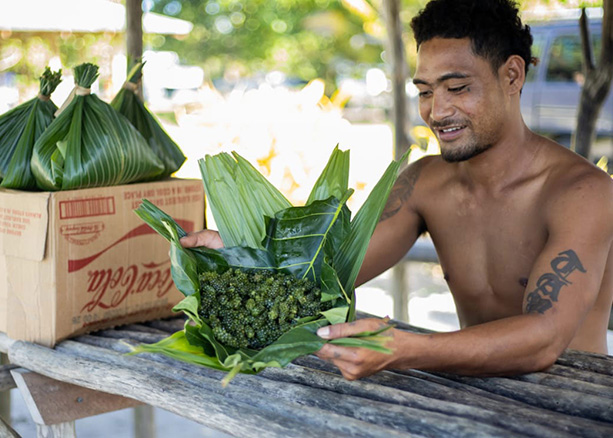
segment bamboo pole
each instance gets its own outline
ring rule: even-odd
[[[141,0],[126,0],[126,34],[127,56],[127,72],[129,72],[136,62],[142,59],[143,51],[142,5]],[[142,96],[142,84],[139,84],[139,95]]]

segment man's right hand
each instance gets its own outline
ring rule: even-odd
[[[196,232],[189,233],[184,237],[180,239],[181,245],[186,248],[199,247],[203,246],[212,249],[216,249],[223,248],[224,246],[218,231],[205,229],[200,231]]]

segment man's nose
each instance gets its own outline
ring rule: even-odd
[[[437,96],[436,92],[432,97],[431,102],[430,116],[431,120],[435,122],[439,122],[453,115],[453,106],[450,101],[446,96],[439,94]]]

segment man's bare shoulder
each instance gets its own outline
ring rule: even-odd
[[[609,216],[613,219],[613,180],[609,174],[575,153],[556,144],[546,146],[551,149],[550,156],[551,161],[547,168],[547,181],[543,188],[543,198],[546,208],[558,214],[561,209],[581,209],[583,214],[589,215],[599,213]]]
[[[419,180],[420,189],[432,189],[431,184],[440,184],[441,179],[445,179],[446,175],[450,174],[451,167],[444,161],[440,155],[427,155],[408,165],[402,172],[398,180],[403,179],[406,181],[413,181],[415,186]]]

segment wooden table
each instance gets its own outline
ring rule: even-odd
[[[412,370],[380,372],[372,377],[353,382],[343,379],[335,368],[314,356],[302,357],[284,369],[267,369],[256,375],[239,375],[224,389],[220,383],[224,373],[191,365],[153,354],[125,355],[131,345],[154,342],[181,328],[184,319],[177,318],[103,331],[62,342],[52,349],[25,342],[15,342],[0,333],[0,350],[8,353],[11,363],[23,368],[11,372],[20,379],[25,369],[79,387],[128,397],[152,406],[159,407],[212,428],[240,437],[378,437],[385,438],[415,436],[420,437],[613,437],[613,357],[568,350],[548,371],[508,378],[472,378],[440,373],[429,373]],[[401,324],[404,329],[420,332],[424,330]]]

